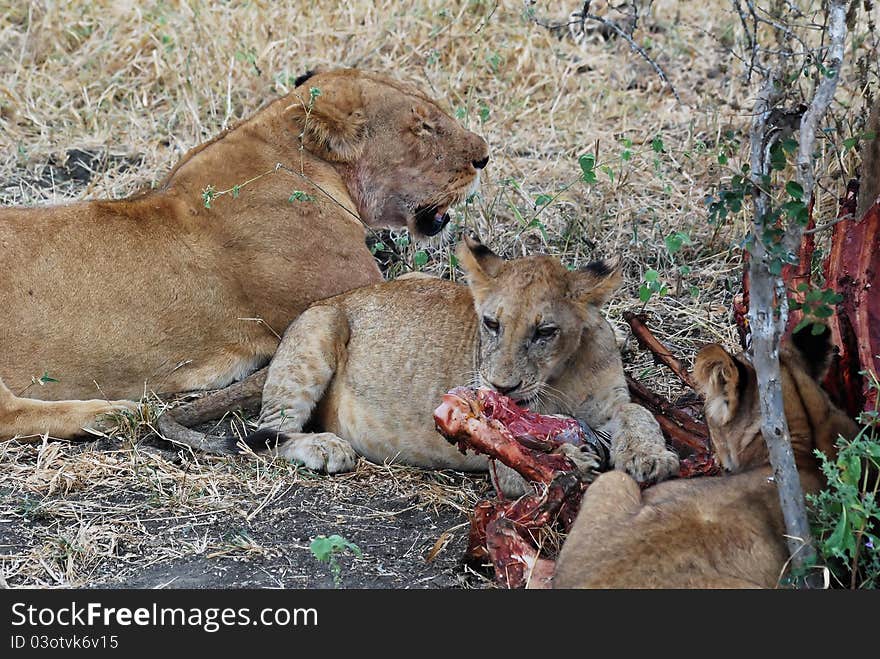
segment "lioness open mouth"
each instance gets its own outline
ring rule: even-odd
[[[429,236],[434,236],[443,230],[450,220],[448,211],[448,207],[432,205],[433,206],[423,206],[416,210],[415,217],[415,225],[418,231],[424,235]]]

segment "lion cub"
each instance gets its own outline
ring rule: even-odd
[[[431,413],[447,390],[464,383],[491,387],[538,412],[570,415],[611,436],[611,462],[640,480],[665,478],[677,470],[678,458],[667,450],[657,422],[646,409],[631,403],[612,329],[598,309],[621,282],[618,271],[601,261],[571,273],[553,256],[533,256],[505,261],[475,239],[467,236],[457,251],[468,278],[468,286],[430,277],[406,278],[352,291],[314,304],[289,327],[270,365],[263,390],[260,429],[245,440],[253,448],[271,447],[279,455],[315,470],[338,472],[352,469],[359,454],[374,462],[394,461],[422,467],[485,471],[488,464],[486,456],[460,452],[435,431]],[[516,491],[508,476],[501,479],[504,490]]]
[[[705,398],[705,412],[714,451],[725,470],[733,475],[664,482],[641,493],[635,481],[621,473],[602,474],[587,490],[583,505],[559,556],[553,580],[555,588],[714,588],[775,587],[788,557],[783,519],[765,444],[761,434],[756,374],[750,364],[713,343],[698,352],[693,375]],[[781,353],[784,403],[803,491],[816,492],[824,483],[813,451],[814,447],[832,457],[837,436],[852,437],[859,431],[854,421],[833,405],[818,383],[828,366],[830,346],[827,330],[820,338],[801,331]]]

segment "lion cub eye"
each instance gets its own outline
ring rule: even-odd
[[[544,325],[536,328],[533,341],[546,340],[551,339],[559,333],[559,327],[552,325]]]
[[[495,334],[499,331],[500,325],[497,321],[485,315],[482,320],[484,326],[490,333]]]

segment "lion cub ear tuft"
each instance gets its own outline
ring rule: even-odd
[[[580,305],[592,305],[598,307],[604,304],[619,287],[623,281],[619,266],[620,262],[618,257],[592,262],[582,268],[568,273],[568,295]]]
[[[491,281],[498,273],[505,262],[505,260],[497,255],[484,245],[476,234],[472,232],[466,232],[457,248],[457,257],[461,266],[466,271],[468,283],[475,298],[481,298]]]
[[[329,89],[312,88],[304,84],[292,93],[293,102],[287,109],[301,135],[305,148],[322,158],[336,162],[351,162],[357,159],[360,155],[365,143],[366,118],[361,90],[355,86]]]
[[[734,358],[719,344],[709,344],[701,349],[696,356],[693,375],[698,391],[705,397],[705,413],[708,420],[718,424],[728,423],[733,417],[737,410],[748,373],[745,366]]]

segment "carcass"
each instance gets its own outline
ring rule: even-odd
[[[485,454],[515,470],[534,485],[534,491],[513,501],[498,498],[479,502],[472,515],[466,560],[492,563],[498,584],[510,588],[547,586],[552,575],[552,558],[558,550],[553,543],[559,532],[565,533],[573,522],[590,479],[580,474],[573,463],[559,448],[566,443],[594,452],[602,463],[607,464],[608,444],[602,437],[573,418],[541,415],[522,408],[509,398],[493,390],[458,387],[447,393],[434,413],[437,430],[462,451],[471,450]],[[683,446],[688,455],[682,462],[680,476],[685,477],[717,473],[718,467],[705,445],[693,438]]]

